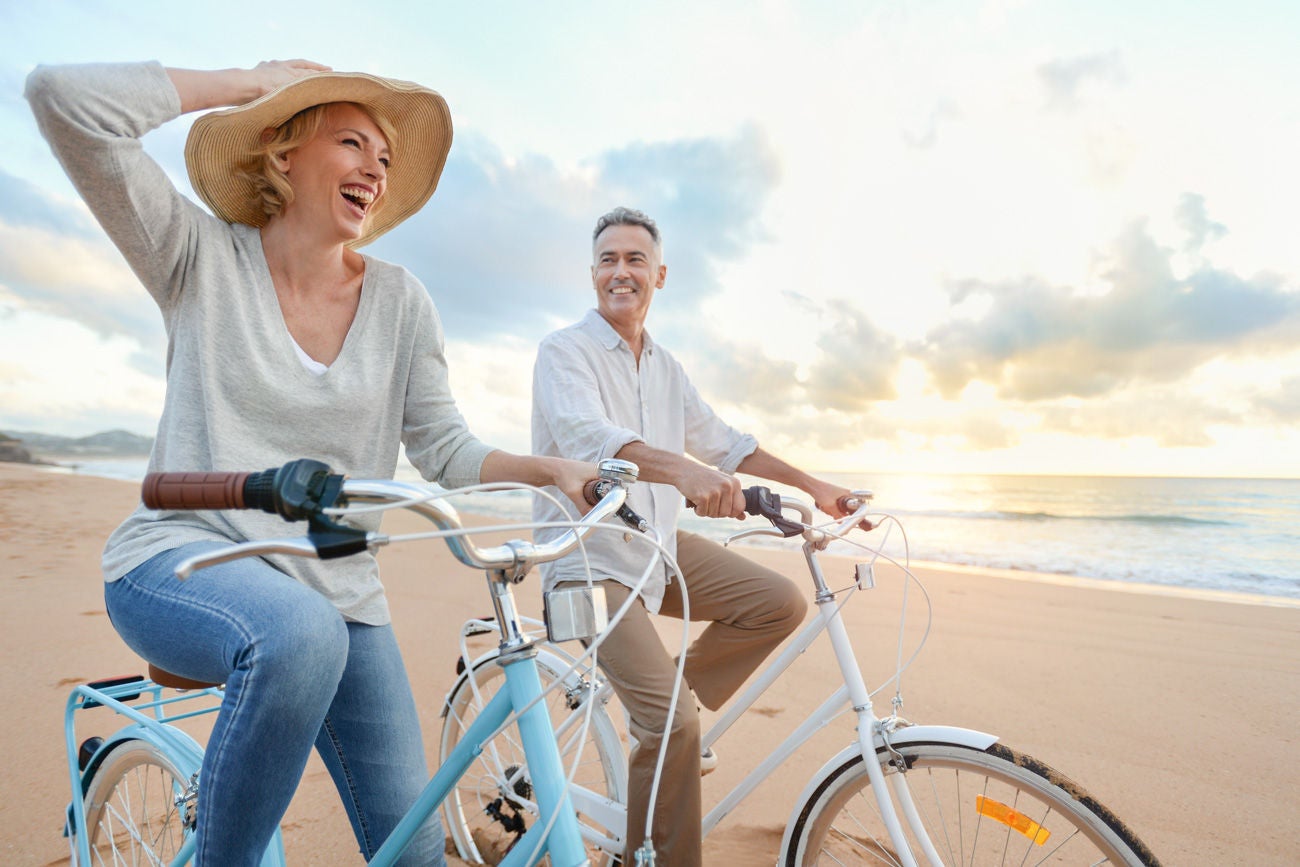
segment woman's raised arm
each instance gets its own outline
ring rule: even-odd
[[[284,61],[264,61],[251,69],[198,70],[167,68],[166,72],[180,97],[182,113],[245,104],[294,79],[317,72],[331,71],[331,67],[303,59]]]

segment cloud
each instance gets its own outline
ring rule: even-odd
[[[769,357],[760,346],[751,344],[719,343],[716,337],[702,349],[692,352],[674,352],[683,362],[693,382],[702,394],[715,396],[715,404],[727,404],[763,414],[780,415],[803,403],[802,387],[797,378],[797,367],[793,362]],[[724,415],[719,406],[714,406]]]
[[[1183,248],[1189,252],[1199,252],[1207,242],[1223,237],[1227,234],[1227,227],[1210,219],[1208,215],[1204,197],[1193,193],[1185,193],[1181,197],[1175,211],[1175,220],[1188,236]]]
[[[1073,403],[1039,407],[1041,429],[1099,439],[1126,439],[1146,436],[1163,448],[1188,448],[1214,445],[1214,439],[1207,430],[1213,425],[1240,425],[1241,417],[1229,408],[1212,404],[1193,395],[1169,392],[1161,387],[1139,388],[1105,402]]]
[[[927,365],[937,387],[951,397],[975,379],[995,384],[1004,398],[1032,401],[1071,396],[1095,398],[1134,382],[1173,382],[1212,358],[1234,355],[1263,356],[1292,349],[1300,337],[1300,295],[1273,274],[1246,278],[1204,265],[1185,278],[1175,277],[1170,261],[1171,252],[1158,246],[1139,222],[1123,233],[1103,260],[1101,276],[1109,291],[1089,296],[1068,287],[1050,286],[1035,277],[1003,282],[957,281],[949,289],[954,303],[977,297],[987,302],[987,311],[977,319],[953,320],[930,331],[915,352]]]
[[[937,142],[940,129],[950,120],[960,119],[963,113],[953,100],[941,97],[930,109],[927,116],[915,124],[903,130],[902,134],[905,144],[910,148],[916,150],[930,150]]]
[[[408,266],[426,285],[439,308],[449,334],[484,338],[505,333],[534,341],[559,324],[573,320],[590,304],[590,232],[600,214],[619,204],[638,207],[656,219],[665,235],[665,255],[672,283],[684,291],[663,294],[655,303],[668,315],[692,310],[720,288],[716,270],[722,262],[739,259],[763,236],[758,214],[778,179],[775,157],[758,131],[748,127],[729,139],[706,138],[636,145],[603,154],[576,169],[566,169],[543,157],[507,158],[488,140],[471,135],[457,141],[435,197],[423,211],[373,245],[373,254]]]
[[[823,316],[831,321],[831,327],[823,331],[816,344],[820,352],[819,359],[811,367],[806,388],[809,401],[815,408],[853,412],[869,410],[876,401],[893,399],[896,395],[894,383],[901,356],[901,348],[897,340],[874,326],[864,313],[849,305],[832,305],[825,308]]]
[[[1069,111],[1075,108],[1081,100],[1081,94],[1091,83],[1122,84],[1127,78],[1121,54],[1117,50],[1069,58],[1057,59],[1041,65],[1036,70],[1038,77],[1046,92],[1048,107],[1055,110]]]
[[[22,178],[17,177],[0,169],[0,223],[13,227],[30,228],[82,239],[102,237],[102,233],[88,211],[78,202],[70,202],[60,199]]]
[[[1251,408],[1261,419],[1273,423],[1293,427],[1300,423],[1300,376],[1294,376],[1285,380],[1274,390],[1257,395],[1251,401]]]

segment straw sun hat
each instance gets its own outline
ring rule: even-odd
[[[355,248],[370,242],[420,209],[434,193],[452,141],[452,124],[447,104],[439,94],[418,84],[360,73],[324,72],[301,77],[247,104],[204,114],[193,123],[184,152],[192,187],[218,217],[228,222],[260,227],[268,221],[255,186],[238,171],[259,146],[264,129],[278,127],[302,109],[331,102],[355,102],[388,121],[395,130],[392,164],[388,171],[382,207],[368,216],[363,235],[346,246]]]

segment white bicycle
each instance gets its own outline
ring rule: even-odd
[[[890,716],[877,717],[840,611],[858,593],[874,585],[872,563],[881,553],[861,543],[855,546],[871,555],[845,586],[830,587],[817,558],[832,541],[845,539],[869,517],[871,493],[859,491],[842,504],[850,515],[823,527],[812,526],[812,510],[806,503],[757,487],[746,490],[747,512],[769,519],[773,528],[747,531],[728,540],[758,533],[802,537],[818,614],[724,711],[701,740],[705,749],[719,739],[821,634],[828,635],[843,683],[701,819],[705,836],[806,741],[842,713],[850,713],[856,725],[852,741],[820,767],[795,801],[781,844],[778,865],[849,864],[930,865],[1159,864],[1153,854],[1122,821],[1073,782],[1045,764],[1000,743],[996,736],[958,727],[913,724],[900,717],[898,691]],[[575,665],[575,657],[557,645],[542,643],[537,662],[545,682],[552,685],[551,711],[566,766],[578,769],[569,788],[593,864],[618,864],[626,820],[626,759],[618,728],[607,709],[612,691],[592,669]],[[490,744],[444,803],[447,830],[463,859],[488,864],[526,828],[536,811],[522,746],[501,736]],[[501,682],[496,650],[471,659],[462,651],[458,680],[445,699],[440,753],[449,755]],[[464,635],[496,629],[490,619],[467,622]],[[905,665],[900,656],[893,679],[896,689]]]

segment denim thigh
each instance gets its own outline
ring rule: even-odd
[[[183,677],[226,684],[225,695],[205,751],[198,808],[198,860],[200,864],[256,865],[275,831],[299,781],[347,662],[349,635],[343,618],[324,597],[258,559],[249,558],[206,568],[182,582],[172,570],[184,558],[222,545],[218,542],[200,542],[159,554],[119,579],[105,584],[106,607],[114,626],[129,646],[150,662]]]
[[[392,626],[348,623],[349,649],[347,665],[315,745],[337,786],[353,826],[363,856],[369,860],[401,820],[429,780],[420,722],[409,682]],[[417,833],[399,861],[400,865],[442,865],[444,841],[441,824],[436,811]]]

